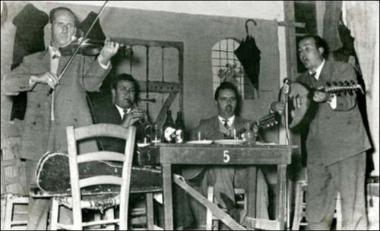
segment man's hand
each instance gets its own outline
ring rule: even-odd
[[[322,91],[316,90],[313,95],[313,99],[314,101],[319,103],[327,101],[330,97],[330,94]]]
[[[146,118],[146,112],[140,109],[133,109],[129,114],[128,112],[126,119],[123,121],[121,125],[126,128],[127,128],[132,125],[136,122],[138,121]]]
[[[259,128],[257,124],[255,122],[252,127],[252,130],[255,136],[257,136],[257,134],[259,130]]]
[[[112,57],[117,53],[119,47],[119,43],[111,41],[110,38],[106,38],[104,45],[101,51],[100,50],[99,60],[103,65],[107,65]]]
[[[44,83],[50,86],[50,88],[54,89],[55,87],[59,82],[58,78],[55,74],[48,72],[43,73],[38,75],[32,75],[30,78],[30,83],[32,86],[36,83]]]
[[[285,108],[285,104],[282,102],[273,102],[270,107],[272,108],[270,109],[274,112],[279,112],[277,113],[282,114]]]

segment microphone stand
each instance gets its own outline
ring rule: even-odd
[[[290,82],[288,78],[285,78],[284,80],[284,84],[282,88],[282,92],[284,95],[284,99],[285,109],[284,107],[285,115],[284,113],[285,119],[285,125],[286,137],[289,145],[290,144],[291,144],[289,129],[289,107],[288,103],[289,97],[290,88],[289,84]]]
[[[289,153],[291,153],[291,157],[292,155],[292,141],[290,136],[289,125],[289,105],[288,105],[290,89],[290,80],[286,77],[283,82],[284,84],[282,90],[284,97],[285,109],[284,107],[285,112],[284,117],[285,115],[285,126],[286,138],[288,142],[287,144]],[[287,217],[286,223],[288,227],[290,223],[289,218],[290,214],[290,202],[289,198],[285,198],[286,202],[286,210],[285,210],[287,214],[285,217]],[[290,180],[287,180],[285,186],[285,191],[287,191],[288,193],[288,188],[292,185]]]

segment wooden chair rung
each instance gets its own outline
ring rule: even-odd
[[[115,224],[119,222],[121,220],[119,219],[110,219],[108,220],[93,221],[89,222],[83,222],[82,226],[86,227],[89,226],[101,225],[110,224]]]

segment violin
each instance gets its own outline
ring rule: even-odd
[[[78,38],[80,39],[76,39],[68,45],[64,47],[59,48],[59,50],[62,56],[72,56],[78,48],[78,54],[81,54],[87,56],[95,56],[99,54],[104,44],[104,41],[92,40],[88,38],[83,41],[82,42],[83,38]],[[125,48],[125,44],[120,44],[119,47],[121,48]]]
[[[99,17],[103,11],[108,1],[105,1],[103,5],[100,9],[99,12],[89,28],[85,34],[82,39],[75,40],[68,45],[67,48],[60,49],[61,55],[71,56],[65,64],[62,70],[60,75],[58,77],[58,81],[63,77],[66,71],[73,61],[75,56],[80,51],[84,52],[83,51],[85,50],[90,51],[87,49],[82,49],[87,46],[84,46],[85,42],[88,42],[88,36],[89,34]],[[99,54],[101,50],[101,48],[97,49],[93,49],[92,55],[93,54]],[[52,94],[52,93],[54,89],[52,88],[48,91],[48,95]]]

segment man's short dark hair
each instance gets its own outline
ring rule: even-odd
[[[228,89],[233,91],[236,97],[237,101],[236,110],[235,109],[235,114],[239,114],[240,111],[241,99],[238,89],[235,84],[231,83],[232,82],[224,81],[226,82],[222,82],[217,88],[215,92],[214,99],[217,101],[219,97],[220,91],[223,90]]]
[[[61,11],[66,11],[72,14],[74,18],[76,28],[79,24],[79,22],[77,17],[75,13],[70,9],[66,7],[58,7],[53,9],[52,9],[49,14],[49,19],[51,24],[52,24],[55,18],[55,16],[56,12]]]
[[[323,58],[327,59],[329,55],[329,48],[327,43],[324,39],[317,35],[312,35],[308,34],[301,37],[299,41],[301,41],[308,38],[313,38],[315,42],[317,48],[323,48],[324,50],[324,52],[322,54]]]
[[[116,75],[113,79],[112,83],[111,84],[111,89],[116,89],[117,85],[120,81],[127,81],[131,82],[134,86],[135,90],[135,100],[138,101],[140,93],[140,89],[138,81],[131,75],[130,74],[122,73],[123,74]]]

